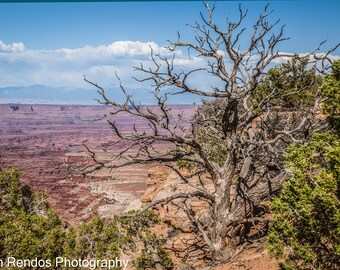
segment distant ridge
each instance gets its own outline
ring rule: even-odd
[[[96,99],[100,99],[100,96],[95,88],[74,88],[58,87],[42,85],[33,85],[31,86],[18,86],[4,87],[0,88],[0,104],[17,104],[40,105],[100,105]],[[133,95],[133,99],[139,104],[146,105],[151,105],[156,104],[156,100],[150,92],[150,90],[141,88],[131,90],[129,93]],[[190,95],[185,95],[177,95],[169,97],[169,104],[186,104],[201,103],[201,98]],[[109,98],[119,102],[124,102],[124,96],[118,88],[108,88],[106,92]]]

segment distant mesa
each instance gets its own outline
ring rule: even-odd
[[[14,111],[18,111],[19,110],[19,106],[17,105],[10,105],[10,108]]]
[[[38,104],[53,105],[99,105],[97,100],[101,96],[96,92],[94,88],[61,87],[45,85],[32,85],[30,86],[18,86],[0,87],[0,104],[25,104],[34,105]],[[147,105],[154,105],[158,103],[154,96],[150,93],[150,89],[142,88],[131,88],[129,92],[137,107],[140,102]],[[168,100],[169,104],[181,104],[183,105],[196,103],[201,104],[201,97],[189,95],[171,95]],[[126,98],[119,88],[111,86],[106,89],[109,99],[113,100],[119,103],[124,103]],[[128,109],[133,110],[136,109],[130,105]],[[164,89],[165,92],[170,92],[171,90]]]

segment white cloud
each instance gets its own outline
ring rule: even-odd
[[[8,45],[3,42],[0,39],[0,52],[15,53],[19,52],[23,52],[25,49],[25,48],[24,44],[20,42],[21,43],[16,43],[8,44]]]
[[[56,53],[61,56],[70,58],[84,56],[85,54],[88,58],[91,54],[96,57],[114,56],[119,57],[132,57],[149,56],[151,51],[151,47],[153,48],[154,52],[158,53],[162,50],[159,45],[153,42],[128,41],[116,41],[111,44],[107,45],[103,45],[96,47],[86,46],[81,48],[73,49],[69,49],[65,48],[54,51],[46,51],[46,53]]]
[[[152,47],[155,51],[159,52],[159,47],[156,43],[152,42],[143,43],[143,42],[138,41],[132,42],[134,41],[119,41],[113,43],[106,47],[107,50],[115,55],[125,55],[134,57],[135,56],[145,55],[149,55],[151,50],[150,47]]]

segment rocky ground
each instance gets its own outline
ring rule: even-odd
[[[196,236],[192,233],[190,223],[184,212],[171,203],[169,203],[157,208],[156,212],[163,222],[162,224],[158,225],[154,228],[157,234],[166,236],[165,248],[170,254],[176,270],[191,270],[195,269],[214,270],[279,270],[279,262],[269,256],[268,252],[265,248],[265,238],[260,239],[251,245],[243,246],[231,262],[211,267],[204,264],[202,259],[205,255],[206,250],[202,249],[202,244]],[[164,198],[177,192],[191,192],[190,188],[179,179],[174,172],[161,166],[157,166],[149,169],[149,174],[147,182],[147,189],[143,196],[140,198],[142,205],[152,201]],[[204,218],[208,210],[208,205],[204,202],[198,200],[193,203],[193,210],[199,218]],[[206,187],[209,187],[209,182],[206,182]]]

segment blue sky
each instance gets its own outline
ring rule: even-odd
[[[104,86],[116,85],[112,75],[116,69],[129,87],[139,87],[130,79],[132,70],[132,66],[146,59],[149,45],[153,45],[161,50],[162,46],[167,45],[166,40],[175,40],[178,30],[181,34],[182,40],[193,41],[193,31],[185,25],[196,21],[199,17],[199,12],[204,10],[202,3],[198,1],[184,2],[176,1],[174,2],[129,2],[107,3],[20,3],[8,4],[0,3],[0,75],[0,87],[15,86],[27,86],[35,84],[71,88],[75,87],[80,88],[89,87],[82,81],[82,74],[89,75],[93,80],[102,82]],[[281,19],[281,25],[286,24],[285,34],[292,39],[287,41],[279,48],[283,51],[304,53],[316,48],[319,42],[328,39],[324,51],[339,42],[340,32],[340,1],[270,1],[270,7],[274,10],[272,20]],[[249,10],[249,15],[245,21],[245,26],[250,28],[267,2],[263,1],[242,1],[242,7]],[[216,21],[222,23],[226,16],[235,17],[237,6],[240,2],[223,1],[217,2]],[[106,54],[104,50],[115,51],[114,55]],[[338,50],[335,54],[340,55]],[[0,102],[2,97],[0,91]]]
[[[118,40],[128,40],[153,41],[159,44],[164,44],[166,40],[176,37],[177,30],[181,31],[182,37],[191,38],[191,33],[185,25],[198,19],[199,12],[203,10],[201,1],[179,2],[129,2],[107,3],[30,3],[0,4],[0,40],[6,43],[23,42],[28,49],[42,49],[73,48],[82,47],[86,45],[96,46],[111,43]],[[293,39],[285,45],[286,50],[310,50],[319,41],[326,39],[333,43],[337,42],[340,35],[340,25],[339,21],[340,1],[327,1],[269,1],[271,7],[274,11],[273,18],[280,18],[283,24],[286,24],[286,33]],[[237,11],[237,6],[240,2],[243,7],[249,9],[249,19],[253,21],[263,9],[266,1],[225,1],[217,3],[218,13],[222,18]]]

